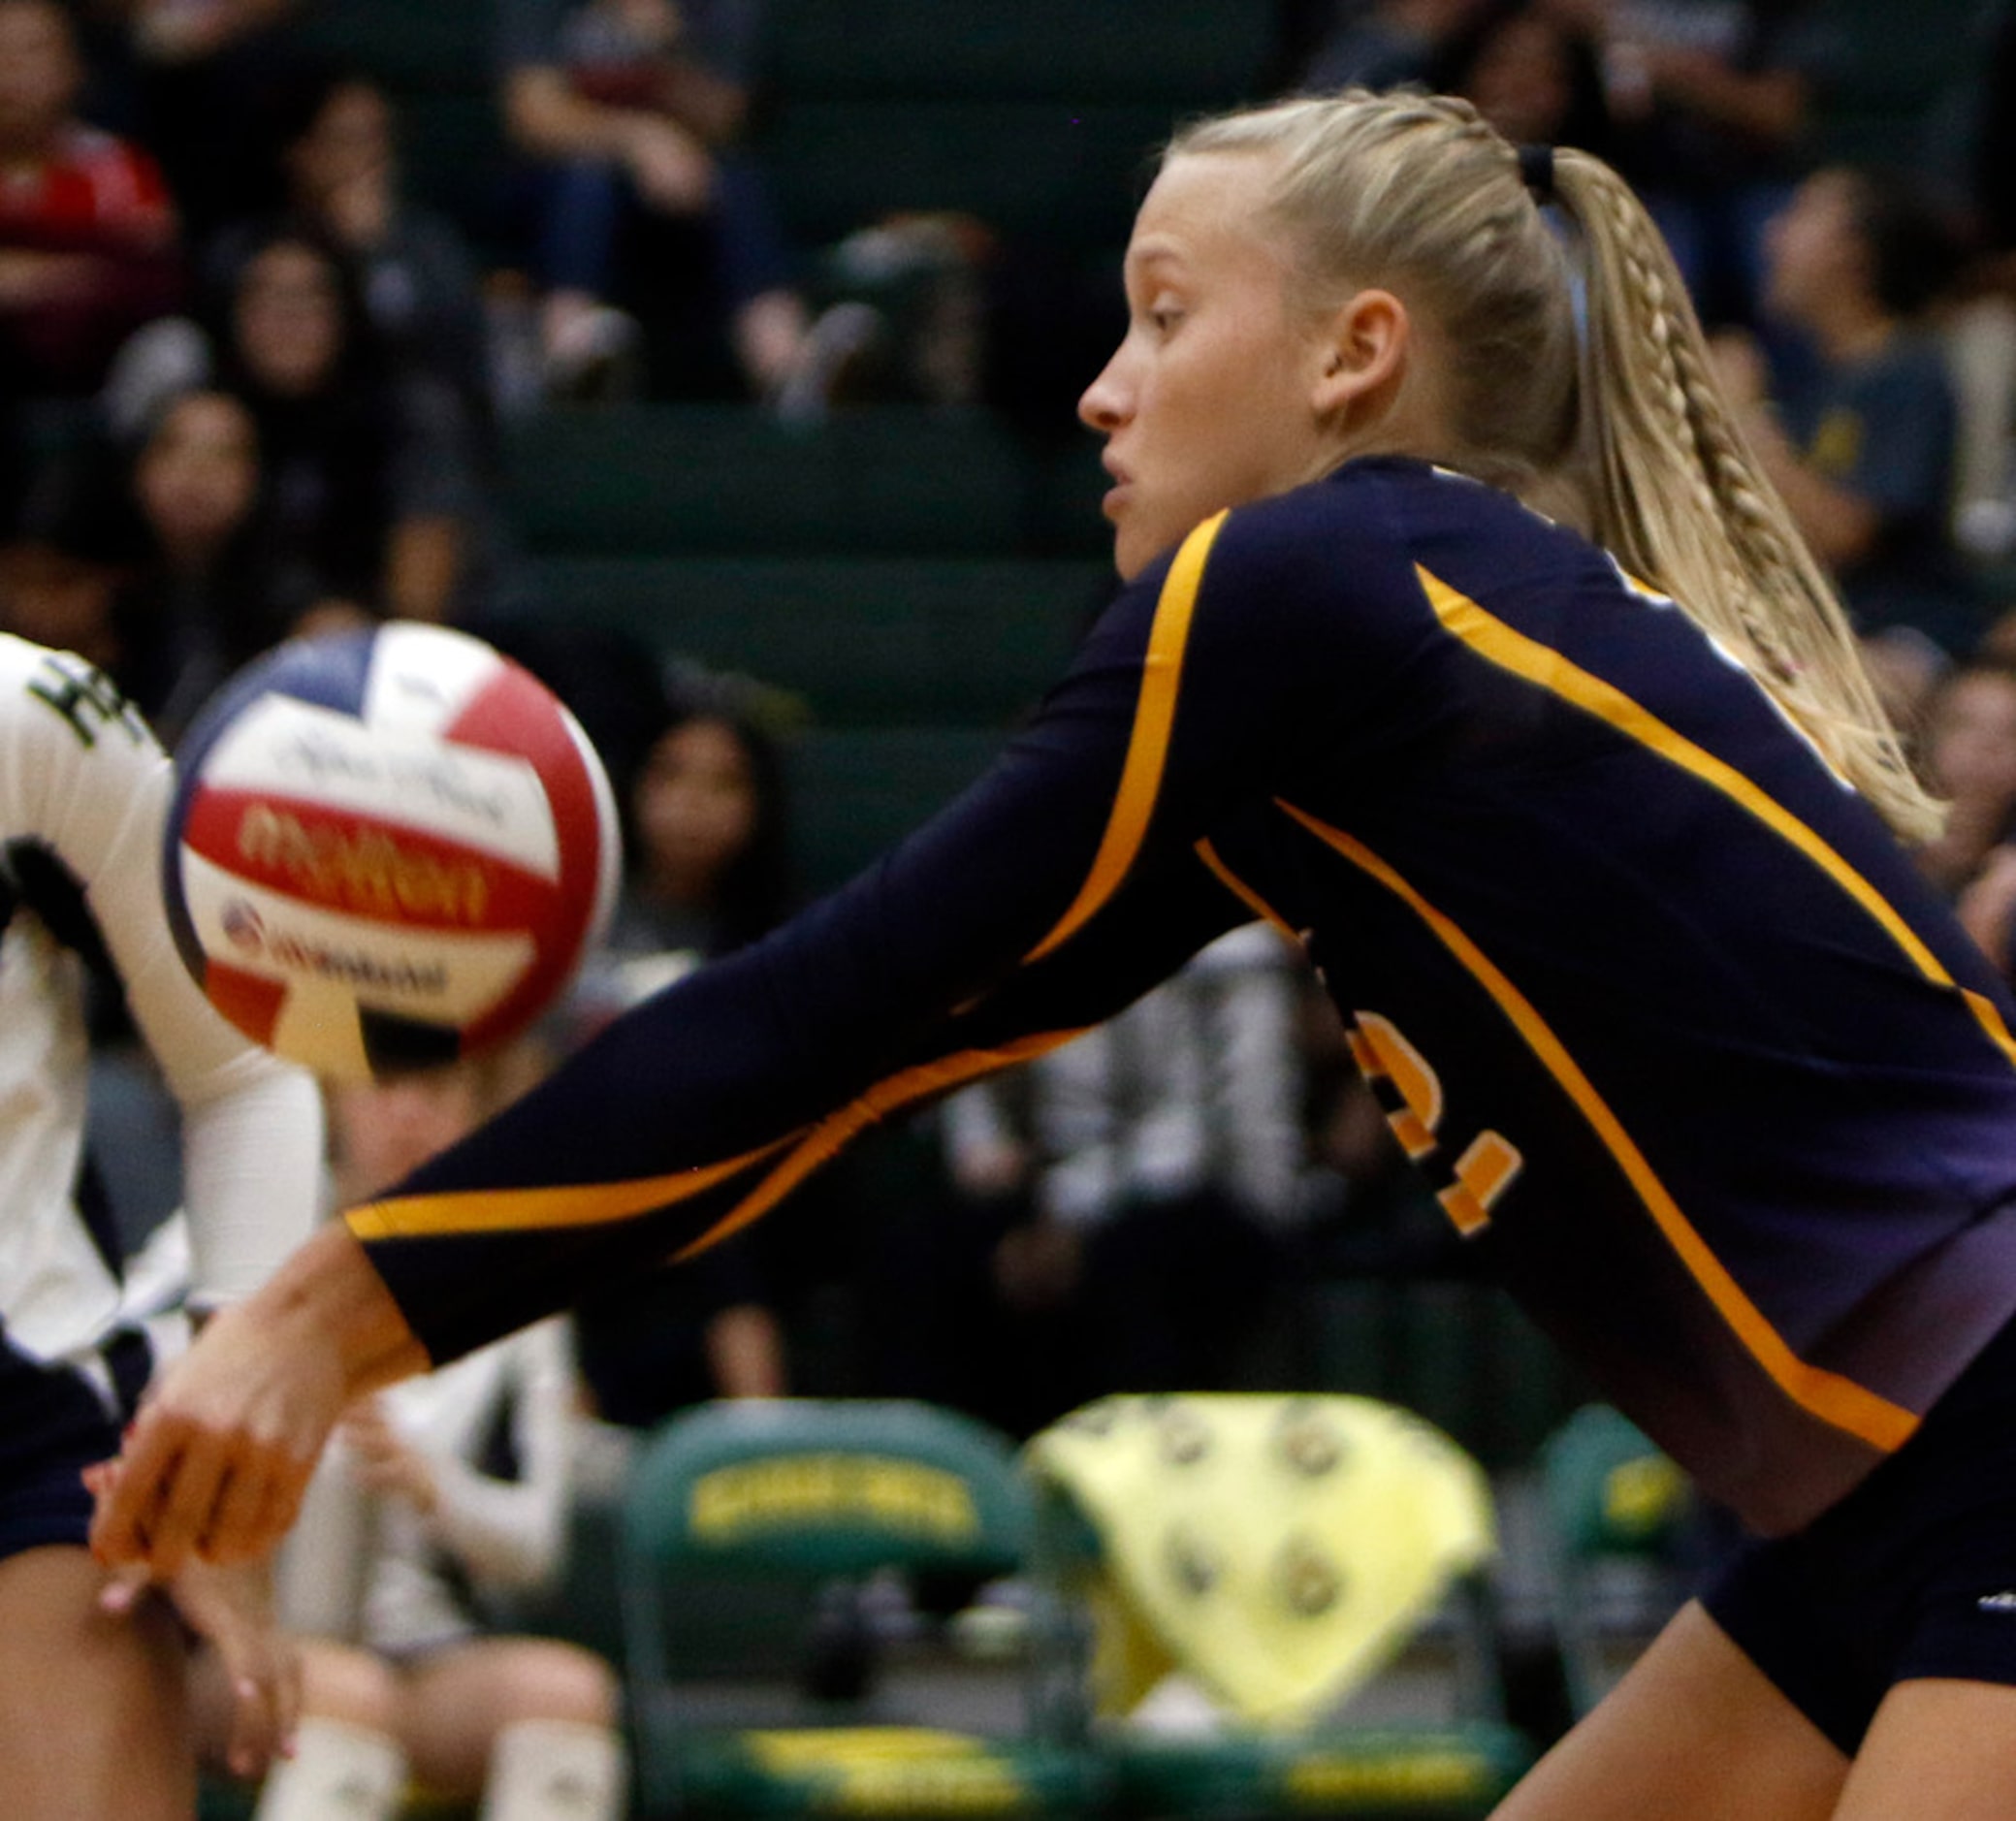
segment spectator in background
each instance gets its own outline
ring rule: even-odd
[[[1458,44],[1490,14],[1502,9],[1492,0],[1330,0],[1330,4],[1301,23],[1297,35],[1308,42],[1295,85],[1312,94],[1355,86],[1382,89],[1412,83],[1437,87]]]
[[[1851,615],[1909,710],[1945,658],[1967,655],[1982,635],[1984,614],[1951,540],[1949,524],[1957,449],[1957,405],[1943,352],[1926,328],[1926,317],[1956,266],[1956,249],[1936,209],[1903,178],[1833,166],[1809,176],[1770,229],[1767,302],[1774,318],[1811,339],[1813,373],[1773,407],[1765,363],[1754,341],[1731,333],[1718,337],[1714,350],[1722,380],[1763,464],[1814,553],[1835,573]]]
[[[289,27],[299,0],[99,0],[98,10],[122,23],[143,137],[159,151],[186,218],[192,244],[200,244],[224,224],[272,207],[277,195],[276,146],[271,124],[275,101],[298,61]]]
[[[1707,323],[1755,326],[1760,299],[1764,225],[1783,205],[1792,183],[1826,64],[1826,37],[1809,0],[1546,0],[1550,10],[1592,35],[1601,46],[1609,110],[1619,130],[1618,162],[1659,225]]]
[[[21,535],[0,562],[8,581],[3,611],[10,627],[64,633],[72,649],[85,649],[171,746],[209,691],[229,671],[266,648],[282,624],[257,541],[260,463],[256,429],[246,406],[227,394],[197,391],[170,401],[135,448],[89,444],[44,471]]]
[[[0,0],[0,394],[76,397],[93,392],[118,343],[140,324],[175,306],[179,293],[176,213],[159,167],[140,147],[84,124],[75,112],[85,75],[71,18],[58,0]]]
[[[297,221],[310,225],[348,255],[360,273],[365,304],[382,345],[395,365],[452,386],[472,426],[488,426],[493,404],[484,310],[477,267],[459,230],[446,218],[412,204],[403,192],[393,104],[382,86],[368,75],[326,68],[303,71],[289,90],[281,130],[287,206]],[[218,236],[204,261],[213,282],[226,283],[259,242],[261,228],[241,221]]]
[[[315,1637],[303,1640],[304,1706],[297,1755],[268,1776],[256,1821],[381,1821],[400,1811],[408,1774],[430,1793],[461,1802],[484,1797],[484,1814],[523,1821],[607,1821],[621,1812],[624,1797],[616,1676],[598,1656],[566,1642],[486,1633],[470,1593],[533,1586],[558,1569],[572,1497],[576,1390],[562,1319],[553,1319],[350,1409],[311,1496],[282,1584],[303,1574],[362,1587],[355,1645]],[[412,1169],[524,1088],[537,1062],[522,1048],[377,1085],[336,1087],[329,1094],[336,1203],[342,1206]],[[367,1500],[363,1523],[340,1504],[345,1480]],[[365,1560],[339,1564],[331,1555],[362,1534]],[[324,1601],[328,1587],[313,1586],[299,1597]]]
[[[198,390],[174,399],[161,412],[131,459],[121,506],[134,542],[113,609],[119,651],[115,674],[172,744],[218,682],[271,645],[283,623],[276,580],[260,546],[258,520],[262,467],[257,427],[245,403],[227,393]]]
[[[748,714],[704,697],[675,704],[668,722],[651,746],[632,786],[628,805],[631,869],[608,943],[617,954],[686,952],[707,959],[739,949],[781,922],[790,908],[788,827],[781,759],[775,744]]]
[[[97,517],[95,493],[80,485],[69,467],[47,470],[32,490],[15,532],[0,548],[0,631],[80,655],[98,669],[113,675],[122,656],[116,619],[119,571]]]
[[[1471,101],[1492,126],[1516,144],[1573,145],[1609,158],[1614,137],[1598,45],[1583,23],[1559,13],[1546,0],[1527,0],[1526,4],[1491,7],[1471,28],[1453,41],[1443,87]]]
[[[203,327],[183,319],[156,325],[125,350],[108,390],[110,415],[123,427],[145,421],[166,396],[194,386],[214,387],[242,400],[256,427],[265,469],[259,533],[273,574],[282,619],[273,635],[386,615],[438,622],[461,616],[485,578],[487,517],[467,423],[451,388],[397,366],[369,318],[357,267],[313,227],[283,221],[251,240]]]
[[[1958,899],[1979,875],[1994,849],[2016,833],[2016,665],[1978,659],[1953,670],[1940,683],[1926,713],[1920,763],[1931,788],[1947,803],[1946,821],[1940,833],[1916,850],[1921,871],[1948,897]]]
[[[577,996],[576,1018],[592,1028],[698,963],[742,948],[781,922],[790,908],[788,839],[781,762],[774,744],[752,719],[726,701],[701,697],[675,703],[625,791],[627,877],[603,956]],[[778,1395],[787,1388],[785,1344],[764,1261],[764,1236],[744,1233],[688,1266],[653,1273],[591,1294],[574,1312],[579,1363],[597,1415],[629,1427],[648,1428],[677,1410],[712,1396]]]
[[[860,309],[828,317],[817,338],[761,176],[735,143],[749,110],[761,14],[760,0],[494,0],[505,116],[512,143],[541,169],[535,273],[543,294],[541,338],[552,382],[565,393],[637,353],[635,322],[611,305],[673,312],[668,329],[691,345],[718,342],[724,324],[735,369],[756,396],[798,404],[800,395],[820,390],[837,359],[859,350],[871,320]]]
[[[1104,1392],[1235,1389],[1245,1348],[1279,1281],[1298,1216],[1303,1157],[1296,975],[1288,949],[1268,926],[1251,925],[1218,940],[1170,979],[1113,1019],[1018,1070],[957,1094],[943,1109],[948,1168],[966,1205],[945,1222],[945,1239],[884,1249],[889,1306],[875,1326],[908,1379],[887,1389],[965,1404],[1024,1434]],[[978,1235],[985,1282],[977,1285],[958,1251]]]

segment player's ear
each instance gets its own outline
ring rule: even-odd
[[[1321,418],[1353,413],[1357,406],[1394,392],[1403,373],[1411,343],[1411,325],[1405,304],[1389,290],[1370,288],[1357,292],[1329,317],[1318,335],[1318,372],[1312,389],[1311,405]]]

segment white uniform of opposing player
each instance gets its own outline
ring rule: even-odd
[[[321,1168],[321,1112],[312,1080],[250,1045],[209,1007],[181,964],[161,907],[160,851],[173,768],[152,735],[105,677],[78,658],[0,634],[0,1785],[10,1816],[118,1813],[126,1821],[191,1812],[194,1775],[181,1637],[158,1601],[114,1618],[97,1609],[103,1576],[83,1549],[90,1508],[79,1470],[110,1455],[147,1376],[164,1327],[139,1320],[148,1291],[127,1268],[111,1227],[79,1193],[88,1070],[82,949],[99,944],[121,979],[133,1016],[182,1111],[191,1308],[212,1307],[249,1291],[309,1231]],[[212,1581],[176,1583],[184,1617],[215,1638],[236,1675],[261,1678],[263,1642],[237,1593]]]

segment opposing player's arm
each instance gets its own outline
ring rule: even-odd
[[[166,919],[160,886],[162,827],[174,781],[171,764],[142,719],[105,675],[74,655],[11,644],[6,658],[10,805],[6,836],[32,845],[50,870],[69,882],[124,988],[133,1016],[183,1111],[184,1184],[195,1261],[195,1300],[206,1307],[248,1294],[306,1236],[314,1216],[321,1156],[321,1109],[311,1079],[249,1045],[211,1009],[180,962]]]

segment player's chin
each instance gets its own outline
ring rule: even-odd
[[[1134,515],[1122,514],[1114,517],[1114,562],[1117,573],[1124,582],[1132,582],[1177,539],[1158,532],[1156,527]]]

